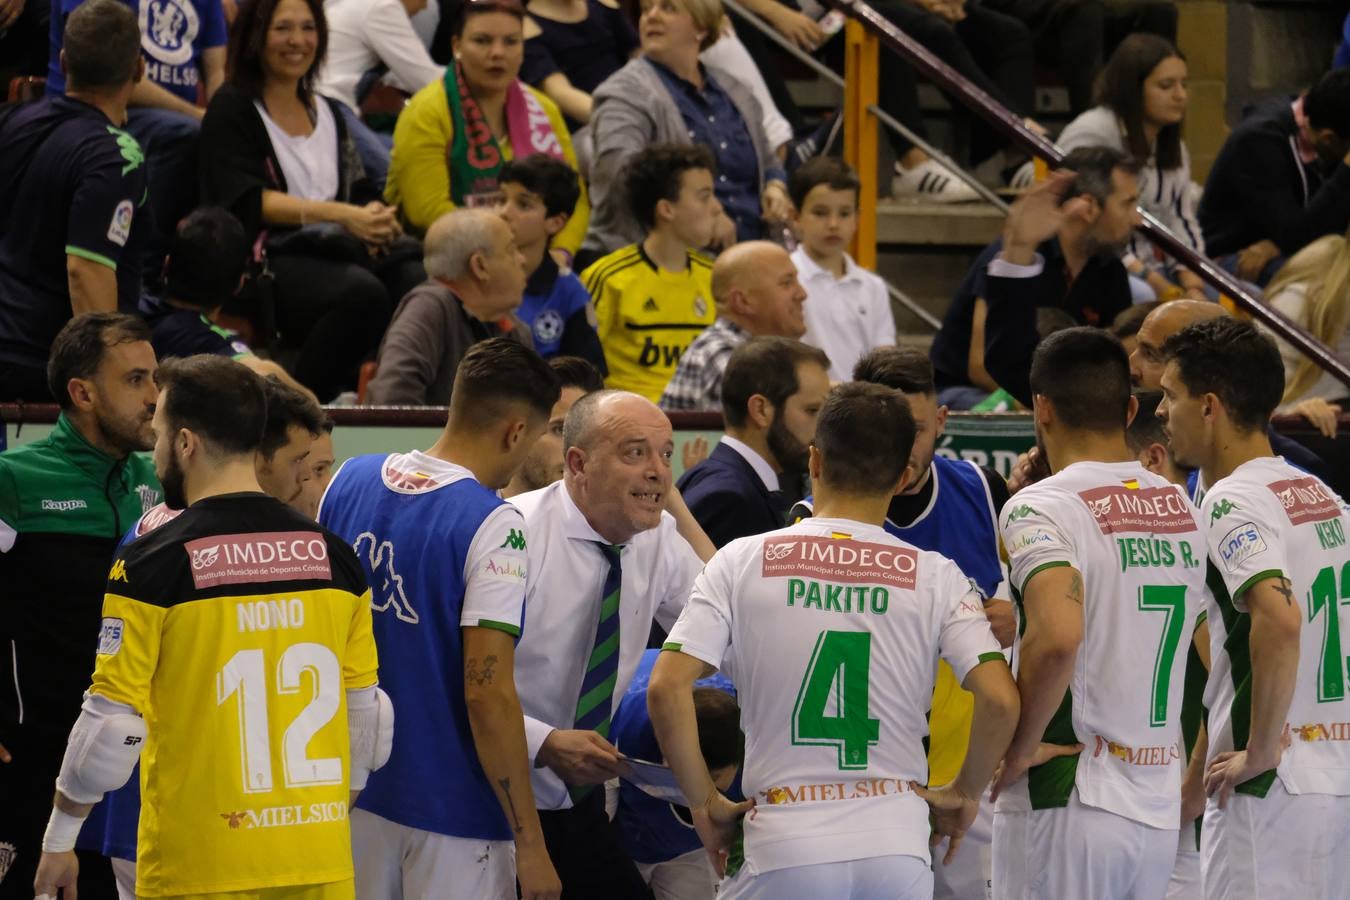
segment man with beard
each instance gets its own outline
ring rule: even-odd
[[[792,499],[783,490],[803,476],[817,415],[829,390],[829,359],[820,349],[786,338],[754,338],[731,353],[720,390],[725,432],[707,459],[686,471],[677,484],[693,515],[718,549],[735,539],[781,528]]]
[[[560,379],[561,393],[551,412],[545,431],[535,442],[528,455],[501,493],[502,498],[510,498],[526,492],[541,489],[563,478],[563,458],[562,435],[565,418],[572,407],[581,397],[603,389],[603,377],[592,363],[578,356],[558,356],[548,360],[548,365]]]
[[[51,435],[0,455],[0,579],[8,596],[0,615],[0,665],[7,673],[0,681],[0,841],[0,897],[30,900],[45,819],[50,810],[52,789],[71,724],[75,721],[94,661],[107,567],[122,534],[161,497],[159,482],[149,461],[133,454],[153,446],[151,419],[157,398],[153,380],[156,364],[148,328],[139,318],[115,313],[89,313],[70,320],[54,339],[48,363],[48,385],[62,410]],[[112,889],[107,865],[90,863],[80,886],[91,897]]]
[[[939,402],[951,409],[968,409],[999,386],[1028,408],[1031,404],[1028,376],[1033,352],[1038,342],[1036,307],[1054,307],[1070,314],[1079,325],[1107,326],[1132,303],[1127,273],[1118,256],[1138,221],[1138,165],[1122,152],[1102,147],[1076,149],[1063,160],[1062,169],[1016,204],[1005,225],[1004,234],[979,256],[957,293],[931,349]]]

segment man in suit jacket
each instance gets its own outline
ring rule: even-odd
[[[780,476],[799,477],[805,469],[808,445],[814,432],[816,416],[830,387],[828,376],[829,360],[823,351],[788,338],[755,338],[735,349],[728,362],[720,394],[726,431],[707,459],[685,472],[677,485],[694,517],[718,548],[742,536],[758,534],[785,526],[785,514],[795,498],[780,491]]]

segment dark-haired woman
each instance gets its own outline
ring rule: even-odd
[[[354,384],[359,363],[377,344],[394,306],[405,290],[424,279],[420,261],[382,262],[386,250],[401,236],[395,210],[383,204],[362,169],[356,148],[346,129],[339,102],[316,94],[312,86],[325,54],[328,34],[320,0],[252,0],[241,5],[228,48],[227,80],[213,98],[203,119],[200,155],[202,202],[225,206],[241,220],[251,241],[265,248],[268,269],[273,273],[277,322],[284,345],[299,350],[293,366],[296,377],[325,401]]]
[[[1187,67],[1184,57],[1169,41],[1151,34],[1137,33],[1126,38],[1117,48],[1097,78],[1097,106],[1081,114],[1066,127],[1056,142],[1066,153],[1080,147],[1107,146],[1129,153],[1141,164],[1139,204],[1200,255],[1206,253],[1191,182],[1189,155],[1181,135],[1188,102]],[[1134,234],[1125,262],[1132,275],[1145,281],[1159,299],[1169,299],[1182,293],[1204,299],[1203,281],[1193,273],[1161,255],[1142,235]]]

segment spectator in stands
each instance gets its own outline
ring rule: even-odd
[[[203,352],[236,357],[251,354],[249,346],[239,334],[215,323],[212,318],[236,293],[243,277],[249,246],[241,224],[231,213],[219,207],[203,207],[190,214],[178,227],[166,263],[166,278],[161,297],[142,296],[139,309],[152,328],[152,341],[157,358],[183,357]]]
[[[8,85],[14,77],[37,79],[37,85],[27,81],[24,86],[34,88],[36,93],[42,93],[41,75],[48,70],[49,58],[48,41],[50,10],[50,3],[22,0],[7,0],[0,12],[0,84]]]
[[[126,130],[136,138],[145,157],[152,227],[147,244],[146,280],[157,279],[161,262],[180,219],[198,205],[198,144],[204,109],[225,79],[227,24],[222,0],[177,0],[171,3],[154,0],[122,0],[137,14],[145,72],[128,101]],[[66,86],[59,60],[65,19],[85,0],[53,0],[49,34],[50,52],[46,89],[48,96],[60,95]]]
[[[1286,258],[1322,235],[1344,232],[1350,222],[1350,69],[1332,70],[1293,103],[1280,98],[1261,105],[1231,132],[1213,163],[1199,207],[1199,216],[1209,254],[1240,277],[1264,286]]]
[[[1129,155],[1109,147],[1076,149],[1062,161],[1065,170],[1076,174],[1071,180],[1057,179],[1055,185],[1065,200],[1055,228],[1037,247],[1006,247],[1007,232],[982,252],[958,289],[931,350],[940,404],[956,410],[968,409],[1001,386],[1026,407],[1031,407],[1028,380],[1032,352],[1039,340],[1037,317],[1027,314],[1031,308],[1050,306],[1066,311],[1078,324],[1106,326],[1132,303],[1127,274],[1118,256],[1138,221],[1138,166]],[[1000,286],[1016,293],[1016,299],[1008,302],[997,324],[986,319],[993,314],[987,284],[996,275]]]
[[[264,232],[266,261],[283,346],[299,351],[293,367],[297,379],[326,401],[355,384],[357,366],[374,347],[389,320],[394,300],[424,278],[419,260],[398,241],[401,234],[395,211],[382,203],[363,172],[338,101],[316,94],[313,85],[328,42],[320,0],[245,0],[235,24],[229,49],[230,79],[210,102],[202,127],[201,174],[203,201],[225,207],[239,219],[251,244]]]
[[[1154,35],[1173,45],[1176,40],[1178,13],[1172,0],[980,0],[985,6],[1015,18],[1027,25],[1034,37],[1037,61],[1055,66],[1068,90],[1071,113],[1076,116],[1085,112],[1093,101],[1094,82],[1102,68],[1104,55],[1111,55],[1128,36],[1138,33]]]
[[[1097,106],[1074,119],[1055,141],[1066,153],[1082,147],[1107,146],[1129,154],[1139,166],[1140,205],[1196,253],[1204,257],[1206,248],[1194,205],[1189,154],[1181,135],[1188,102],[1186,61],[1170,42],[1153,34],[1135,34],[1126,38],[1113,53],[1098,81]],[[1195,299],[1206,299],[1205,286],[1199,276],[1165,257],[1142,234],[1132,234],[1124,262],[1132,275],[1145,281],[1159,299],[1174,299],[1183,293]]]
[[[434,62],[412,26],[411,17],[427,7],[427,0],[329,0],[325,4],[329,41],[325,62],[318,76],[317,89],[321,94],[340,100],[347,127],[359,150],[364,168],[378,189],[383,191],[390,160],[392,136],[374,131],[360,117],[361,103],[380,70],[388,69],[384,79],[411,95],[444,76],[444,67]]]
[[[503,162],[540,151],[578,168],[571,137],[556,104],[518,79],[523,55],[523,9],[516,0],[477,0],[463,4],[454,38],[455,59],[443,78],[419,90],[400,114],[394,135],[394,151],[385,195],[390,203],[398,206],[405,222],[420,233],[446,212],[457,207],[494,206],[500,199],[499,171]],[[555,239],[554,246],[572,256],[579,248],[589,220],[589,204],[583,187],[568,222]]]
[[[568,412],[582,396],[604,389],[603,379],[598,369],[584,358],[573,356],[556,356],[547,361],[550,367],[559,378],[561,389],[559,398],[552,408],[546,428],[508,484],[501,492],[502,498],[510,498],[523,493],[540,489],[562,479],[564,466],[562,439],[564,423]]]
[[[796,266],[785,248],[767,241],[753,241],[735,245],[719,255],[713,266],[711,287],[717,316],[712,325],[702,332],[682,354],[675,372],[657,404],[666,411],[714,411],[721,407],[723,377],[729,359],[735,349],[754,337],[802,338],[808,328],[802,310],[808,296],[799,282]]]
[[[503,196],[496,211],[511,228],[528,274],[524,295],[516,314],[532,333],[535,350],[546,359],[559,355],[581,356],[603,372],[607,372],[590,297],[576,274],[561,268],[549,251],[551,241],[566,227],[579,196],[580,184],[576,171],[563,162],[545,154],[535,154],[504,163],[498,176]]]
[[[429,279],[409,292],[400,303],[379,348],[378,371],[369,384],[368,402],[374,405],[448,405],[458,364],[471,345],[507,332],[525,346],[532,346],[528,329],[511,314],[520,304],[525,282],[523,258],[506,223],[489,211],[464,209],[445,214],[428,229],[425,242],[425,266]]]
[[[622,195],[619,173],[633,154],[654,143],[699,144],[712,150],[716,165],[716,194],[722,209],[714,234],[704,246],[726,247],[737,241],[763,238],[766,224],[784,224],[791,212],[783,168],[762,126],[760,105],[740,83],[700,61],[698,56],[718,39],[724,19],[720,0],[644,0],[639,25],[642,53],[607,80],[594,92],[591,128],[594,148],[590,171],[595,210],[584,244],[588,260],[642,239],[641,228]]]
[[[1328,346],[1343,360],[1350,360],[1350,242],[1343,235],[1329,235],[1318,239],[1292,256],[1271,282],[1266,293],[1267,302]],[[1313,421],[1327,421],[1328,405],[1345,405],[1350,396],[1350,389],[1282,339],[1273,335],[1284,363],[1286,387],[1279,413],[1298,412]]]
[[[809,299],[805,309],[806,327],[804,341],[825,351],[831,359],[830,376],[833,381],[848,381],[858,360],[872,349],[896,344],[896,331],[886,284],[880,277],[858,266],[847,252],[857,228],[859,182],[851,167],[834,157],[817,157],[796,169],[788,181],[794,209],[794,229],[799,245],[791,255]]]
[[[788,338],[755,338],[734,350],[728,363],[720,397],[725,431],[708,458],[686,471],[676,484],[690,510],[713,543],[719,548],[738,538],[784,527],[786,513],[796,498],[790,486],[804,474],[817,415],[830,389],[828,357],[818,349]]]
[[[134,310],[140,290],[141,252],[147,227],[145,159],[135,139],[122,129],[127,117],[127,104],[144,71],[135,14],[116,0],[89,0],[66,19],[62,65],[67,75],[66,93],[0,113],[0,398],[51,403],[46,377],[47,358],[53,339],[73,314]]]
[[[646,148],[631,157],[623,174],[625,199],[630,208],[629,215],[647,232],[644,239],[597,260],[581,277],[594,302],[600,338],[609,370],[607,387],[635,392],[656,403],[685,351],[715,317],[711,280],[712,262],[697,250],[710,242],[721,208],[714,189],[714,156],[705,146],[660,144]]]

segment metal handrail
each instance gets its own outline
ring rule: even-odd
[[[1026,127],[1021,119],[945,63],[925,47],[902,31],[863,0],[826,0],[830,5],[859,22],[887,48],[900,56],[922,75],[935,82],[995,128],[1053,166],[1059,165],[1065,155],[1052,141]],[[1143,213],[1142,231],[1150,241],[1184,264],[1215,289],[1231,298],[1241,308],[1346,385],[1350,387],[1350,364],[1336,356],[1331,349],[1286,316],[1251,295],[1244,283],[1186,245],[1148,213]]]

